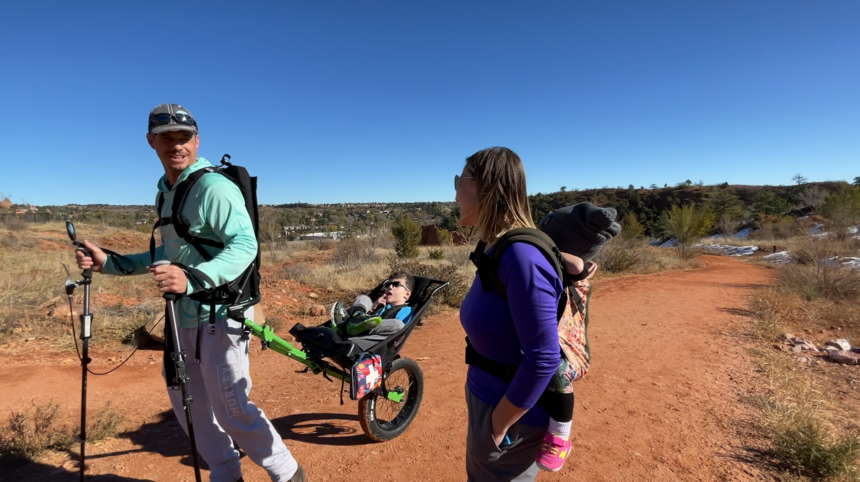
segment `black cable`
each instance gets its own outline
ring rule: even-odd
[[[80,362],[83,364],[83,359],[81,355],[77,340],[76,332],[74,324],[73,311],[71,296],[68,297],[71,324],[76,351]],[[87,367],[87,372],[96,376],[100,376],[109,374],[123,366],[139,349],[139,345],[135,347],[135,348],[122,363],[108,371],[100,373],[94,372]],[[148,336],[158,325],[158,321],[148,333],[147,331]],[[164,316],[163,314],[159,321],[163,320]]]

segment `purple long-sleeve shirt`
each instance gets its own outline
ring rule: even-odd
[[[500,261],[498,275],[506,288],[507,300],[492,291],[484,294],[478,275],[464,300],[460,312],[461,323],[474,349],[483,356],[503,364],[520,364],[516,374],[510,385],[474,366],[468,368],[467,387],[478,399],[495,406],[505,394],[512,404],[520,408],[530,410],[519,420],[526,425],[541,426],[548,424],[548,415],[544,409],[533,406],[546,387],[560,360],[557,326],[557,303],[563,291],[562,284],[547,260],[534,246],[516,242],[506,250]]]

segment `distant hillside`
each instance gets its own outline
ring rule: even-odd
[[[786,186],[757,186],[724,184],[707,186],[687,182],[671,187],[636,188],[632,184],[626,188],[608,188],[540,193],[530,197],[533,216],[537,222],[549,211],[585,201],[601,206],[616,207],[619,221],[628,213],[633,213],[638,221],[645,227],[647,235],[661,236],[665,229],[663,225],[663,213],[673,205],[693,204],[710,208],[716,212],[717,218],[728,212],[741,220],[759,213],[772,216],[787,215],[794,209],[820,204],[826,195],[837,190],[842,183],[836,182],[820,182]]]
[[[820,205],[826,195],[837,190],[842,183],[836,182],[803,183],[789,186],[703,185],[687,181],[677,185],[660,187],[653,185],[649,187],[606,188],[540,193],[530,196],[533,217],[537,222],[549,211],[565,206],[587,201],[600,206],[610,206],[617,209],[619,221],[630,212],[642,224],[647,235],[658,237],[665,234],[666,210],[675,205],[679,206],[690,204],[711,209],[718,221],[726,216],[739,223],[752,221],[756,216],[774,217],[805,214]],[[330,231],[361,232],[374,229],[387,229],[396,216],[404,215],[421,224],[434,224],[448,230],[456,230],[459,211],[455,202],[378,203],[343,203],[321,204],[295,203],[261,206],[261,223],[279,226],[292,233],[297,232],[326,230]],[[145,232],[151,224],[154,216],[154,207],[150,205],[98,205],[39,206],[39,209],[50,208],[50,219],[61,220],[70,219],[87,222],[95,222],[118,227],[137,228]],[[40,216],[38,220],[46,220],[49,216]]]

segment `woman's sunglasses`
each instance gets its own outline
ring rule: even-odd
[[[473,179],[473,176],[465,176],[455,175],[454,179],[454,183],[455,191],[459,190],[460,183],[461,179]]]

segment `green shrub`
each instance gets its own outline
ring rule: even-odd
[[[443,249],[439,248],[430,248],[428,254],[429,254],[429,258],[433,260],[441,260],[445,258],[445,253]]]
[[[621,236],[625,239],[635,239],[641,237],[644,233],[644,227],[632,212],[628,212],[622,219],[621,223]]]
[[[439,245],[442,246],[451,245],[451,235],[449,231],[444,229],[437,229],[437,240]]]
[[[397,219],[395,223],[392,227],[392,234],[395,238],[395,250],[398,256],[402,258],[414,258],[418,256],[419,252],[418,248],[421,238],[421,231],[419,226],[412,220],[405,216],[401,215]]]
[[[860,439],[854,434],[847,434],[832,441],[828,439],[822,426],[812,418],[806,417],[796,421],[778,430],[773,439],[773,454],[779,464],[787,468],[821,480],[828,480],[839,476],[856,477],[857,473],[856,467],[858,454],[860,456]]]
[[[860,186],[849,186],[845,184],[836,192],[826,196],[822,208],[822,214],[831,221],[833,231],[838,239],[844,239],[848,237],[845,229],[860,222]]]
[[[689,247],[693,241],[704,234],[712,227],[714,219],[712,212],[705,209],[697,208],[691,204],[680,207],[674,204],[668,211],[668,217],[667,226],[670,233],[674,236],[677,241],[680,254],[683,259],[689,258]]]

